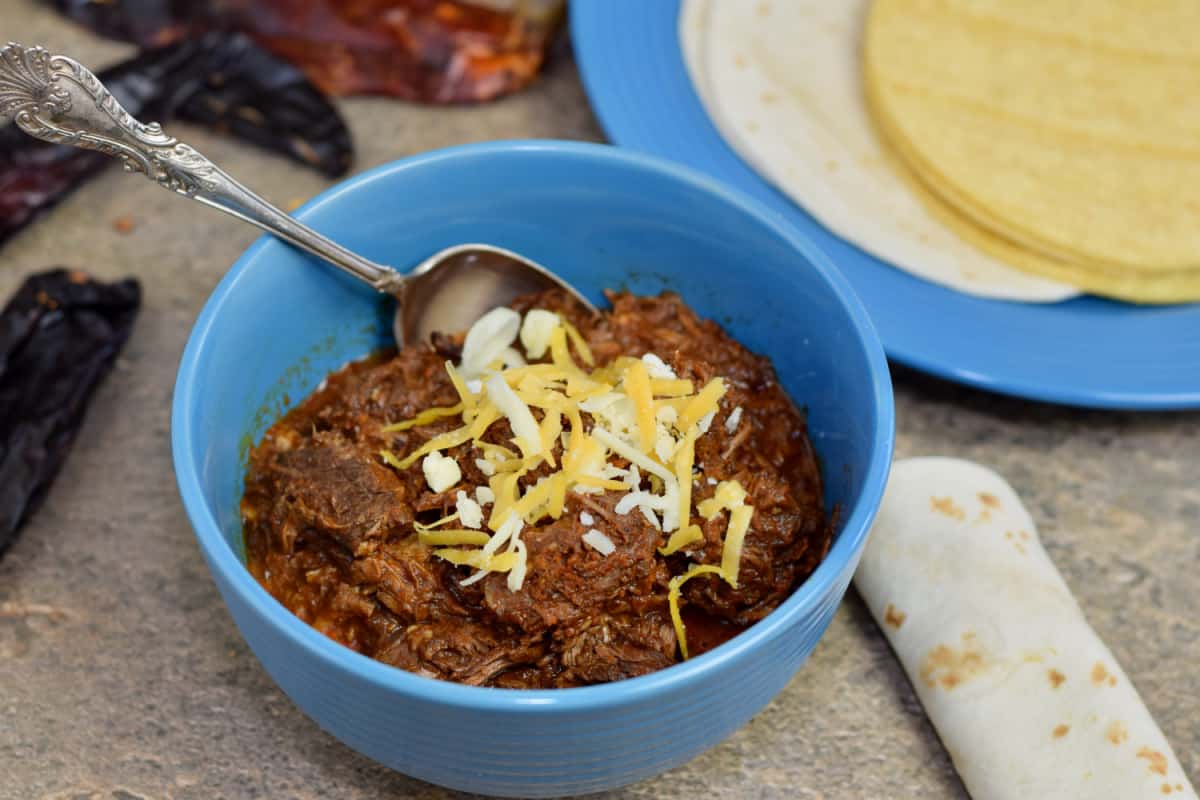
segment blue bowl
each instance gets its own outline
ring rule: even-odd
[[[177,483],[204,556],[238,628],[273,679],[317,724],[356,750],[405,774],[455,789],[514,797],[545,797],[598,791],[641,780],[682,763],[728,736],[779,693],[816,645],[847,588],[884,489],[893,446],[893,408],[888,368],[874,329],[848,284],[816,248],[760,205],[686,168],[605,146],[555,142],[501,142],[438,151],[374,169],[325,192],[297,214],[306,223],[374,260],[406,266],[451,243],[484,240],[542,261],[599,303],[606,286],[646,293],[675,290],[702,315],[716,319],[750,349],[770,355],[784,387],[808,413],[810,434],[821,461],[828,505],[839,509],[837,538],[822,565],[780,608],[737,638],[707,654],[648,676],[586,688],[526,691],[471,687],[423,678],[373,661],[333,642],[296,618],[260,587],[244,567],[238,509],[248,448],[280,414],[315,388],[327,373],[389,341],[391,302],[270,237],[261,238],[241,257],[215,290],[194,327],[181,362],[173,401],[172,438]]]

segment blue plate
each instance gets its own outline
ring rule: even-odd
[[[898,362],[941,377],[1011,395],[1070,405],[1143,410],[1200,407],[1200,304],[1145,308],[1088,297],[1050,305],[1026,304],[973,298],[911,277],[836,237],[756,174],[724,143],[693,91],[683,63],[677,37],[678,0],[572,0],[571,28],[577,60],[594,110],[611,141],[623,146],[663,156],[702,170],[760,200],[819,245],[850,280],[874,320],[889,356]]]

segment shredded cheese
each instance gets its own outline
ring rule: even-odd
[[[634,361],[626,370],[623,377],[623,384],[627,395],[634,405],[639,445],[642,453],[653,454],[657,431],[651,384],[645,364],[641,361]]]
[[[588,531],[581,537],[582,541],[597,551],[603,556],[611,555],[616,549],[614,544],[610,538],[597,529],[593,528]]]
[[[459,490],[456,496],[456,508],[458,516],[466,528],[478,529],[482,526],[483,514],[480,504],[469,497],[465,491]]]
[[[690,579],[699,575],[706,574],[722,575],[722,571],[718,566],[699,564],[690,567],[686,572],[671,579],[668,585],[668,595],[669,611],[675,630],[681,654],[684,660],[690,658],[686,639],[686,627],[683,622],[679,607],[680,589]]]
[[[382,433],[400,432],[411,428],[429,424],[441,418],[452,416],[461,415],[464,409],[464,404],[460,403],[450,407],[439,407],[428,409],[408,420],[384,426],[381,430]]]
[[[461,585],[470,585],[493,573],[506,573],[506,586],[513,592],[522,590],[530,566],[528,546],[521,536],[522,527],[566,514],[569,493],[618,492],[613,509],[618,516],[637,512],[666,536],[659,552],[667,556],[706,539],[694,515],[708,521],[728,511],[720,565],[697,564],[669,581],[669,605],[682,655],[688,657],[686,635],[679,609],[682,584],[696,575],[715,574],[736,588],[743,546],[754,513],[737,481],[715,482],[714,495],[693,507],[697,441],[711,426],[727,389],[722,378],[714,378],[699,389],[652,352],[638,358],[620,356],[598,369],[584,336],[559,314],[535,308],[522,317],[509,309],[493,309],[478,320],[467,333],[460,364],[444,364],[459,401],[453,405],[423,410],[406,420],[381,427],[382,434],[398,433],[455,417],[461,418],[461,426],[434,436],[402,457],[387,449],[379,452],[384,464],[404,472],[419,460],[430,490],[443,493],[463,479],[457,460],[446,452],[463,446],[487,484],[458,490],[453,513],[429,525],[413,523],[418,539],[444,561],[476,570]],[[582,542],[605,557],[617,550],[613,540],[594,526],[597,518],[583,510],[577,518],[587,529]],[[513,448],[483,439],[500,419],[508,421]],[[725,430],[734,434],[743,414],[739,406],[725,419]],[[527,477],[536,470],[540,478],[532,484]]]
[[[456,461],[452,458],[444,456],[438,451],[434,450],[427,455],[422,463],[422,469],[428,485],[433,492],[439,493],[448,489],[457,483],[461,478],[461,471]]]
[[[478,377],[488,365],[501,357],[502,352],[516,340],[521,324],[521,317],[516,311],[503,307],[497,307],[480,317],[469,329],[464,340],[462,351],[461,368],[463,374],[467,379]]]
[[[528,406],[520,400],[502,376],[494,375],[485,382],[485,387],[488,397],[508,420],[513,431],[516,442],[522,453],[527,458],[542,451],[541,437],[539,427]]]
[[[642,361],[646,366],[651,378],[674,380],[677,376],[673,369],[654,353],[647,353],[642,356]]]
[[[678,427],[682,430],[688,430],[705,416],[716,411],[718,402],[725,392],[724,381],[720,378],[714,378],[696,395],[685,406],[679,415]]]
[[[550,343],[550,338],[554,329],[559,325],[559,316],[552,312],[540,309],[533,309],[526,314],[520,330],[520,340],[528,358],[533,359],[540,359],[545,355]]]

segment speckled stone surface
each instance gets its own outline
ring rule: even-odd
[[[85,800],[287,798],[451,798],[454,794],[393,773],[349,750],[317,728],[276,688],[244,645],[208,576],[177,496],[170,460],[168,412],[175,370],[191,323],[223,271],[257,235],[242,224],[171,197],[150,183],[112,169],[0,250],[0,295],[7,297],[25,274],[58,263],[87,268],[106,279],[135,274],[145,285],[145,308],[124,356],[96,399],[73,453],[44,507],[0,565],[0,798]],[[1036,519],[1045,542],[1095,627],[1117,653],[1195,782],[1200,773],[1200,414],[1140,415],[1071,411],[989,396],[897,369],[898,455],[951,454],[991,464],[1012,482]],[[851,594],[807,665],[775,701],[729,741],[669,774],[609,795],[615,798],[962,798],[966,795],[895,659],[860,601]],[[358,170],[431,148],[482,139],[526,137],[601,139],[568,54],[561,54],[540,84],[521,95],[484,108],[430,109],[365,98],[341,103],[358,143]],[[320,176],[242,144],[177,125],[173,130],[279,204],[306,198],[328,185]],[[126,48],[95,39],[29,2],[0,0],[0,38],[47,45],[99,67],[125,54]],[[128,214],[135,230],[118,234],[112,221]]]

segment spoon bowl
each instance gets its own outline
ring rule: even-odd
[[[0,50],[0,116],[7,115],[27,134],[46,141],[94,150],[119,158],[129,172],[139,172],[175,193],[195,200],[255,226],[327,262],[398,300],[392,328],[398,349],[426,340],[434,331],[449,332],[465,328],[486,311],[524,294],[555,288],[564,289],[589,310],[596,310],[581,293],[539,264],[512,251],[484,244],[457,245],[437,252],[405,274],[346,249],[288,215],[245,187],[192,147],[164,133],[157,123],[142,124],[131,116],[87,67],[67,57],[11,42]]]

